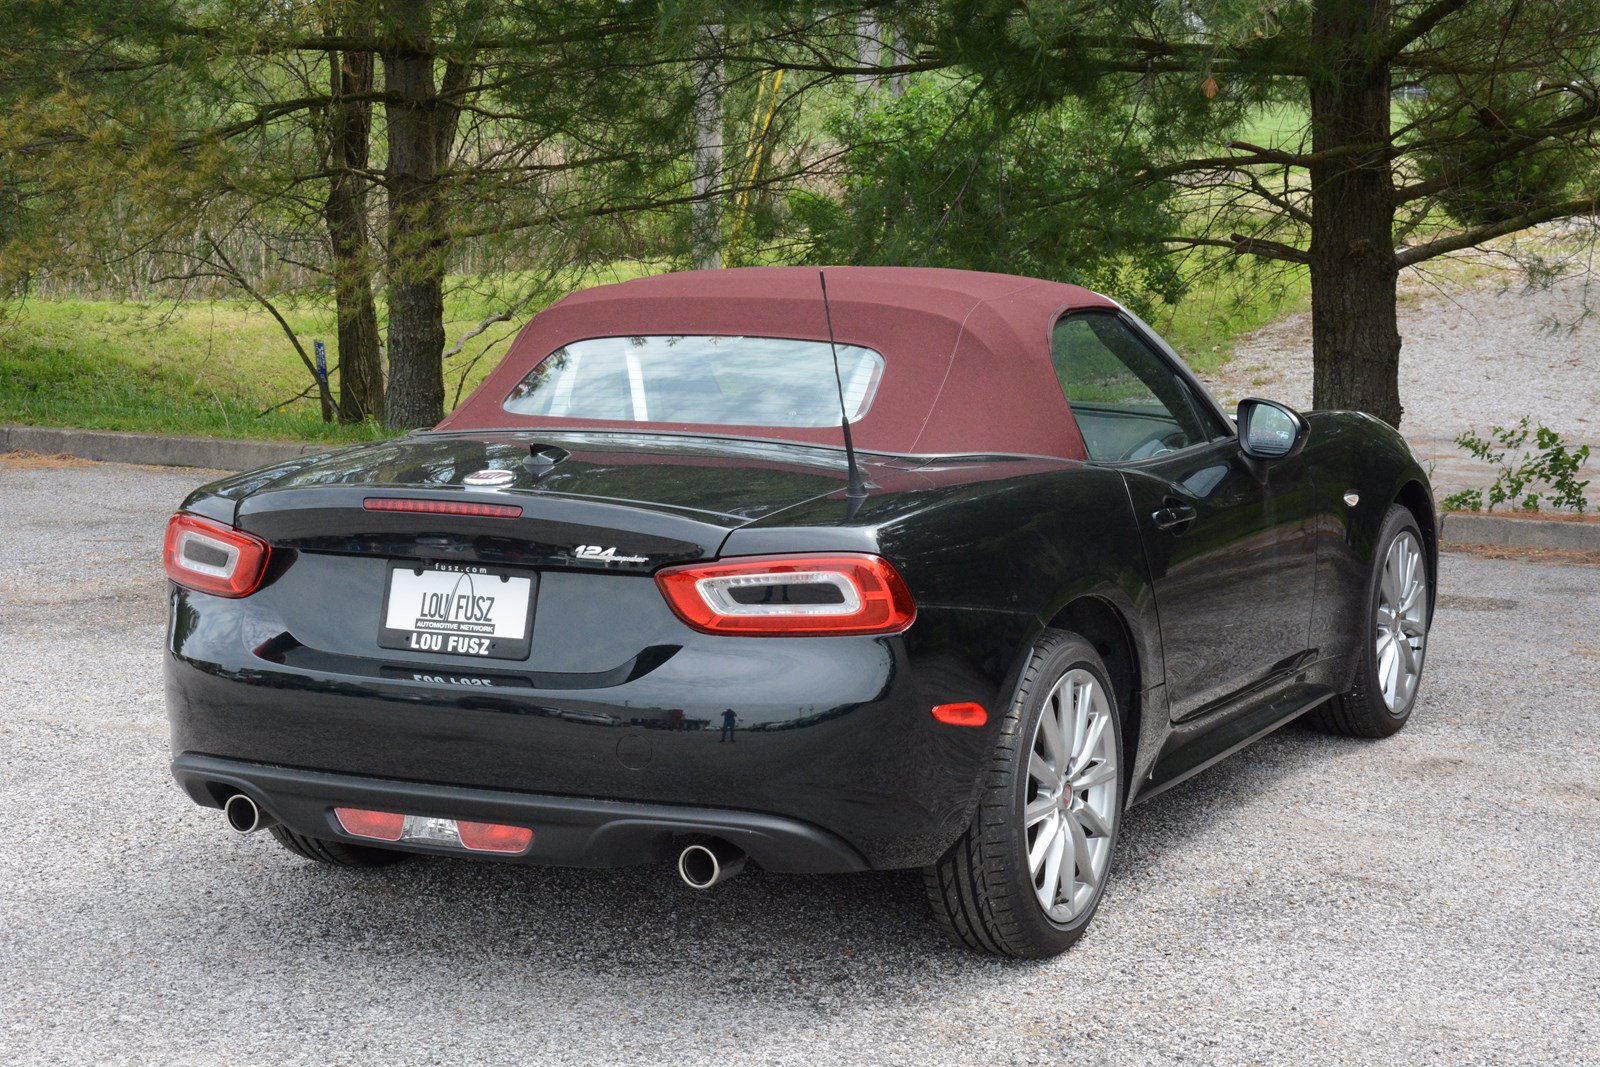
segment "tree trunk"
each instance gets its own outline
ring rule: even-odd
[[[869,11],[862,11],[857,16],[856,26],[857,48],[856,63],[862,67],[876,67],[882,65],[883,55],[882,26],[876,15]],[[876,74],[858,73],[855,77],[856,86],[875,90],[881,87],[881,80]]]
[[[718,42],[718,26],[701,27],[698,35],[699,49],[704,54],[696,63],[694,75],[696,138],[692,161],[691,191],[696,198],[691,205],[692,253],[696,269],[715,269],[721,266],[720,204],[711,194],[721,179],[724,134],[723,125],[723,73],[721,61],[714,57]]]
[[[1359,151],[1314,163],[1309,169],[1313,205],[1310,250],[1314,368],[1313,407],[1363,410],[1397,427],[1402,413],[1398,389],[1400,338],[1397,325],[1396,288],[1398,265],[1393,244],[1394,209],[1392,177],[1385,151],[1390,139],[1389,66],[1368,67],[1368,58],[1390,29],[1389,0],[1317,0],[1313,15],[1313,52],[1321,56],[1325,67],[1310,83],[1313,153],[1319,157],[1335,149],[1359,146]]]
[[[385,104],[388,147],[388,342],[389,376],[385,407],[385,424],[397,430],[432,426],[443,417],[444,391],[442,357],[445,342],[442,290],[448,250],[439,177],[440,161],[437,116],[441,106],[435,89],[430,0],[385,0],[384,13],[387,40],[382,54],[388,99]]]
[[[365,178],[359,175],[368,167],[371,120],[371,103],[359,99],[372,91],[374,60],[370,52],[331,53],[330,76],[333,102],[327,113],[330,169],[333,173],[324,214],[331,244],[336,297],[339,379],[338,418],[343,423],[357,423],[369,417],[382,421],[384,385],[370,267]],[[340,28],[354,37],[367,34],[370,26],[348,23]]]

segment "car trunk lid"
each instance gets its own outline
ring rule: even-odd
[[[312,552],[465,561],[509,565],[648,572],[673,562],[713,557],[731,530],[843,487],[843,458],[825,450],[754,442],[650,436],[471,433],[417,435],[283,465],[275,476],[257,480],[239,500],[235,523],[280,548]],[[436,513],[472,503],[498,506],[504,515]],[[435,511],[386,511],[384,502],[415,501]],[[485,474],[501,484],[471,484]]]

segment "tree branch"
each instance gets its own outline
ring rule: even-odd
[[[1240,254],[1247,254],[1266,259],[1304,264],[1309,264],[1309,253],[1304,250],[1279,242],[1250,237],[1244,234],[1234,233],[1228,239],[1179,236],[1163,238],[1164,243],[1177,245],[1181,247],[1218,247]]]
[[[1437,0],[1404,26],[1397,28],[1369,60],[1367,70],[1369,74],[1374,73],[1382,66],[1391,62],[1413,43],[1433,29],[1438,23],[1466,6],[1469,0]]]
[[[1600,213],[1600,193],[1592,193],[1585,197],[1529,211],[1506,220],[1474,227],[1430,242],[1401,250],[1395,257],[1399,266],[1406,267],[1451,252],[1467,249],[1498,237],[1510,234],[1547,222],[1570,217]]]

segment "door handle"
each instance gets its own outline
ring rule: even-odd
[[[1177,533],[1183,533],[1197,519],[1197,511],[1193,506],[1169,497],[1162,507],[1153,512],[1151,517],[1157,527]]]

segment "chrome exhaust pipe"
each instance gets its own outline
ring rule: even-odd
[[[235,793],[226,800],[223,806],[223,812],[230,828],[241,834],[249,834],[273,825],[276,821],[261,809],[250,797],[243,793]]]
[[[678,859],[678,871],[685,884],[697,890],[708,889],[741,873],[746,861],[746,854],[740,849],[723,841],[714,839],[705,842],[692,844],[683,849]]]

